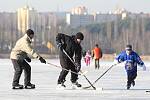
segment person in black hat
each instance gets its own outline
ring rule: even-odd
[[[127,44],[124,51],[123,51],[116,57],[114,62],[117,63],[125,62],[125,69],[127,73],[127,89],[130,89],[131,85],[134,86],[135,84],[135,80],[137,76],[137,65],[138,65],[142,66],[144,71],[146,70],[146,67],[144,63],[141,59],[137,53],[132,50],[132,45],[128,44],[128,46]]]
[[[29,64],[27,63],[30,62],[31,62],[31,58],[27,55],[33,56],[35,58],[40,60],[42,64],[43,63],[47,64],[46,63],[45,59],[43,59],[39,54],[35,52],[31,45],[33,37],[34,37],[34,33],[33,30],[29,29],[25,32],[27,33],[17,41],[15,46],[12,50],[10,56],[10,58],[13,64],[15,72],[14,71],[14,76],[12,86],[13,89],[22,89],[23,87],[23,85],[20,85],[19,82],[23,69],[24,71],[25,78],[24,81],[24,88],[28,89],[28,88],[32,89],[35,88],[35,85],[30,83],[31,79],[31,68]]]
[[[75,35],[71,36],[65,35],[67,34],[58,33],[58,35],[56,37],[56,43],[58,47],[59,51],[60,65],[61,65],[63,69],[64,68],[68,70],[70,70],[77,73],[80,71],[81,65],[82,52],[82,48],[80,44],[81,42],[84,38],[84,36],[82,32],[79,32]],[[66,86],[64,84],[66,76],[68,73],[68,71],[62,69],[62,71],[60,73],[57,84],[58,84],[57,89],[64,89]],[[78,79],[78,75],[73,73],[71,73],[71,76],[72,88],[76,88],[81,87],[81,83],[80,85],[77,81]],[[70,57],[71,58],[72,58],[75,62],[77,66],[78,67],[74,66],[74,65],[67,56],[63,53],[63,49],[65,50]],[[73,58],[74,55],[74,59]]]

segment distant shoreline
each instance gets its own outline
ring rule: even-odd
[[[104,54],[101,60],[106,60],[113,61],[115,57],[114,54]],[[58,58],[60,57],[57,55],[41,54],[40,53],[41,56],[47,59],[51,59]],[[0,52],[0,59],[9,59],[10,54],[1,54]],[[145,56],[140,56],[142,60],[146,61],[150,61],[150,55],[143,55]]]

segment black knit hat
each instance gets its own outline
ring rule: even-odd
[[[98,44],[94,45],[97,47],[98,47]]]
[[[132,51],[132,45],[128,44],[128,46],[127,44],[125,49],[130,51],[131,49]]]
[[[84,38],[84,36],[82,32],[78,32],[76,35],[76,39],[80,39],[83,40]]]
[[[34,35],[34,31],[30,29],[29,28],[26,32],[26,33],[28,36],[32,34]]]

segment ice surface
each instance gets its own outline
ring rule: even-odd
[[[138,67],[138,74],[135,87],[131,87],[131,90],[126,90],[126,73],[122,64],[118,65],[114,67],[103,77],[94,85],[97,89],[98,90],[93,90],[92,88],[85,90],[73,90],[69,89],[71,86],[70,77],[70,73],[67,75],[66,80],[67,80],[65,83],[68,89],[69,90],[56,90],[57,80],[59,74],[61,70],[62,69],[46,64],[41,64],[40,61],[36,60],[32,60],[31,64],[32,70],[32,83],[36,84],[36,89],[34,89],[12,90],[11,83],[12,83],[13,73],[14,72],[12,64],[10,60],[8,59],[0,59],[0,100],[109,100],[107,99],[114,100],[150,100],[150,92],[145,92],[146,90],[150,90],[150,62],[144,62],[147,67],[147,71],[142,71],[142,68]],[[112,62],[110,61],[100,61],[100,69],[95,71],[94,66],[94,62],[93,60],[90,67],[86,67],[84,61],[82,61],[82,69],[83,71],[87,70],[88,72],[86,75],[88,78],[92,83],[105,71],[111,66]],[[80,83],[84,86],[89,86],[88,82],[87,82],[83,76],[79,76],[79,83]],[[59,60],[57,59],[48,59],[47,62],[54,64],[59,65]],[[23,73],[20,80],[20,84],[23,84],[24,77]]]

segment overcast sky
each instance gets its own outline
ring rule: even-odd
[[[69,11],[71,8],[83,5],[83,6],[87,7],[90,12],[94,11],[97,12],[104,12],[113,11],[117,5],[118,6],[127,9],[128,11],[135,12],[145,12],[150,13],[150,0],[5,0],[0,0],[0,11],[14,11],[18,10],[16,9],[22,7],[27,4],[27,1],[28,1],[28,4],[34,8],[39,11]]]

